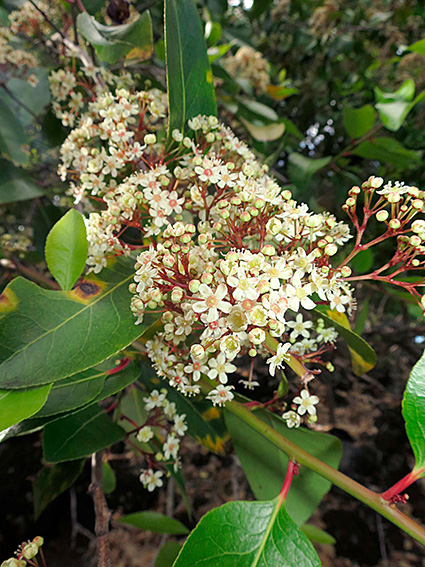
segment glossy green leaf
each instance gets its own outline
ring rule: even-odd
[[[425,56],[425,38],[422,39],[410,45],[408,48],[409,51],[415,52]]]
[[[106,374],[95,369],[90,369],[76,374],[58,382],[53,385],[46,403],[37,414],[37,417],[44,417],[58,414],[74,410],[89,404],[99,395],[103,388],[106,376]],[[15,391],[20,392],[21,390]]]
[[[392,92],[383,91],[377,86],[374,90],[377,103],[394,102],[399,101],[408,102],[412,101],[415,93],[415,84],[413,79],[409,79],[404,81],[402,85],[396,91]]]
[[[125,436],[125,431],[115,423],[111,419],[96,403],[81,410],[49,423],[45,426],[43,436],[43,455],[46,462],[55,463],[80,459],[107,448],[116,443],[123,440]]]
[[[108,374],[101,391],[95,399],[96,402],[100,401],[119,392],[136,381],[140,374],[140,368],[139,364],[135,362],[131,362],[128,366],[116,373]]]
[[[18,390],[0,390],[0,432],[36,414],[45,403],[53,384],[50,384],[37,388]]]
[[[288,162],[288,170],[291,181],[300,188],[308,184],[313,176],[324,167],[329,164],[332,158],[330,156],[316,159],[309,158],[294,152],[289,155]]]
[[[120,517],[117,521],[129,525],[136,527],[142,530],[149,531],[156,533],[160,533],[174,535],[185,535],[189,533],[189,529],[179,521],[157,512],[148,511],[134,513]]]
[[[42,468],[33,482],[33,492],[34,514],[36,520],[48,505],[56,499],[59,495],[72,486],[81,474],[85,462],[83,458],[82,460],[61,463],[56,465]]]
[[[284,507],[279,505],[278,499],[268,502],[229,502],[209,512],[202,518],[185,543],[173,567],[203,567],[207,565],[218,567],[275,567],[320,567],[321,563],[313,546],[288,515]]]
[[[38,78],[38,84],[34,87],[29,84],[26,79],[12,78],[7,82],[7,88],[16,100],[14,100],[4,92],[7,97],[9,106],[14,109],[15,115],[17,115],[24,126],[34,123],[35,117],[41,114],[50,101],[50,92],[48,78],[48,70],[42,67],[31,72]],[[19,100],[25,107],[25,108],[16,101]],[[29,109],[31,113],[26,110]]]
[[[310,524],[305,524],[300,528],[303,533],[307,536],[309,540],[315,543],[325,544],[330,545],[334,545],[336,542],[335,538],[329,533],[314,525]]]
[[[161,548],[159,551],[155,561],[154,567],[172,567],[172,566],[180,551],[183,545],[173,541],[167,541]]]
[[[129,63],[144,61],[150,58],[153,52],[152,28],[150,15],[148,11],[144,11],[135,21],[125,24],[113,26],[106,26],[96,21],[94,17],[86,13],[79,14],[77,18],[78,31],[93,45],[100,60],[106,63],[113,64],[123,60],[128,64]]]
[[[142,325],[134,325],[135,320],[130,308],[131,294],[127,288],[134,275],[133,258],[115,260],[99,276],[89,275],[72,291],[53,291],[43,289],[31,282],[19,277],[11,282],[0,297],[0,388],[15,389],[40,385],[60,380],[97,364],[124,348],[144,332],[155,321],[156,315],[148,315]]]
[[[158,377],[154,369],[147,362],[143,362],[140,381],[146,386],[149,391],[156,389],[165,388],[167,391],[167,399],[175,403],[178,413],[186,415],[186,422],[188,429],[187,433],[193,437],[202,445],[209,450],[217,454],[223,454],[225,444],[228,439],[228,435],[225,427],[221,408],[213,407],[210,402],[205,400],[198,400],[183,395],[165,381]]]
[[[420,155],[415,151],[406,149],[399,141],[389,137],[378,137],[365,141],[351,151],[351,154],[370,160],[377,160],[384,163],[387,163],[395,167],[407,167],[415,162],[419,163],[420,159]]]
[[[266,440],[259,434],[233,414],[225,410],[225,420],[237,454],[254,494],[257,499],[268,500],[276,497],[280,492],[288,464],[288,457],[272,443]],[[282,419],[267,410],[257,410],[255,415],[297,445],[334,468],[338,467],[342,454],[341,442],[336,438],[326,434],[310,431],[306,429],[290,429]],[[305,523],[317,507],[323,497],[331,489],[331,483],[305,467],[301,467],[298,476],[294,477],[286,502],[287,511],[296,524],[300,525]]]
[[[405,389],[402,405],[402,411],[406,427],[406,431],[416,459],[415,470],[421,469],[425,469],[425,352],[421,358],[413,368]]]
[[[36,184],[31,176],[24,170],[3,159],[0,159],[0,204],[1,204],[30,199],[44,195],[43,189]]]
[[[102,462],[102,482],[103,490],[105,494],[110,494],[115,490],[116,486],[116,479],[114,471],[109,462]]]
[[[87,260],[88,248],[87,234],[83,216],[75,209],[70,209],[53,227],[47,236],[45,250],[45,255],[48,268],[55,279],[63,290],[71,290],[84,269]]]
[[[324,319],[327,326],[333,326],[344,339],[348,346],[352,356],[353,371],[358,377],[367,372],[376,365],[377,357],[375,352],[369,344],[352,330],[348,319],[345,313],[340,313],[325,306],[316,306],[315,311]]]
[[[413,79],[407,79],[397,91],[391,93],[383,91],[377,87],[375,89],[375,94],[377,102],[375,106],[379,114],[383,124],[386,128],[392,131],[397,131],[402,125],[405,119],[414,106],[425,99],[425,92],[420,93],[413,101],[415,86]]]
[[[4,95],[0,101],[0,155],[6,157],[19,166],[28,164],[30,155],[27,147],[29,140],[24,127],[20,120],[16,116],[12,107],[7,104]]]
[[[114,372],[116,368],[115,361],[111,359],[97,366],[69,377],[54,384],[51,390],[46,403],[36,415],[37,418],[65,413],[85,406],[91,403],[100,401],[120,391],[133,382],[138,378],[140,371],[138,364],[132,362],[124,368],[118,372]]]
[[[350,262],[350,267],[358,274],[364,274],[370,271],[373,265],[374,261],[374,255],[371,249],[367,249],[358,253]]]
[[[217,113],[213,83],[213,78],[207,54],[207,50],[201,23],[194,0],[165,0],[165,37],[167,68],[167,79],[169,103],[169,132],[176,128],[183,132],[189,119],[200,114],[207,115],[216,115]]]
[[[370,131],[374,124],[376,114],[374,108],[368,104],[358,109],[353,108],[348,105],[344,106],[342,115],[344,127],[350,137],[355,139],[361,137]]]

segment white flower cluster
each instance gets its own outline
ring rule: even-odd
[[[268,360],[271,375],[283,364],[289,349],[303,355],[308,348],[304,343],[291,345],[288,340],[307,335],[312,322],[304,322],[300,313],[293,322],[287,316],[303,309],[310,310],[315,307],[314,297],[335,305],[339,311],[344,311],[351,301],[351,291],[338,270],[330,270],[328,265],[320,266],[319,260],[324,258],[318,252],[307,254],[303,248],[283,251],[278,257],[272,244],[265,245],[262,251],[256,253],[243,249],[220,253],[214,246],[213,232],[201,233],[194,242],[195,225],[178,222],[167,227],[163,234],[164,241],[139,255],[136,270],[132,308],[140,323],[147,308],[163,311],[164,332],[147,343],[148,353],[158,373],[183,392],[190,395],[199,392],[198,382],[202,374],[218,383],[218,390],[208,394],[215,404],[232,398],[231,386],[226,386],[229,374],[237,370],[232,361],[243,354],[270,356],[267,337],[276,337],[285,341]],[[318,337],[308,345],[312,351],[320,343],[329,343],[336,339],[335,329],[325,329],[322,322],[317,327]]]
[[[99,97],[105,90],[120,88],[124,88],[128,89],[133,87],[138,78],[138,74],[132,75],[126,71],[122,71],[118,74],[113,73],[104,67],[96,67],[85,59],[85,65],[81,65],[77,72],[73,69],[62,68],[56,71],[52,71],[49,77],[50,89],[52,97],[52,107],[57,117],[61,121],[64,126],[73,127],[83,112],[87,111],[88,103],[95,98]]]
[[[270,82],[270,66],[268,62],[261,53],[249,46],[243,46],[238,49],[235,55],[230,54],[225,58],[224,63],[225,70],[236,79],[242,79],[248,81],[252,84],[257,94],[262,94],[266,92]]]
[[[12,11],[8,17],[10,30],[14,34],[21,34],[30,37],[38,37],[41,35],[48,35],[53,32],[52,28],[45,18],[42,13],[48,14],[49,19],[54,22],[63,18],[65,12],[60,2],[48,2],[45,0],[37,0],[37,8],[31,2],[27,1],[22,4],[19,9]]]
[[[141,471],[139,478],[144,487],[151,491],[163,485],[162,479],[164,472],[159,469],[155,471],[153,467],[157,468],[164,462],[173,464],[176,471],[180,464],[178,453],[180,446],[180,438],[185,434],[187,427],[185,421],[186,415],[177,413],[175,402],[170,402],[167,398],[167,392],[164,388],[161,391],[153,390],[148,397],[144,398],[147,417],[144,424],[140,427],[136,437],[138,442],[142,444],[149,444],[145,455],[150,466],[146,469]],[[150,454],[152,447],[156,450],[155,455]]]
[[[1,563],[1,567],[24,567],[28,565],[28,564],[33,565],[37,564],[37,560],[35,558],[35,562],[31,561],[38,555],[40,549],[44,543],[44,538],[40,536],[36,536],[32,541],[28,541],[21,544],[18,549],[15,553],[16,557],[9,558]]]
[[[39,62],[36,56],[26,50],[18,48],[12,42],[13,35],[9,28],[5,27],[0,27],[0,64],[11,76],[19,78],[25,78],[32,87],[36,86],[38,82],[37,76],[29,70],[39,67]]]
[[[300,355],[304,355],[309,352],[317,351],[320,345],[334,343],[338,337],[338,333],[334,327],[325,327],[324,320],[319,318],[316,325],[310,320],[305,320],[302,314],[298,313],[295,318],[295,320],[287,321],[287,327],[291,330],[289,334],[289,339],[292,344],[290,351],[295,354]],[[348,296],[343,296],[343,300],[349,299]],[[311,333],[315,330],[316,336]]]
[[[292,405],[293,409],[286,412],[282,416],[286,421],[288,428],[297,428],[301,423],[301,417],[308,413],[309,421],[316,421],[316,405],[320,402],[318,396],[312,395],[310,393],[307,389],[303,389],[298,397],[297,395],[293,400]]]

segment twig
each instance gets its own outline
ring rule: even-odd
[[[88,529],[83,526],[78,522],[77,507],[77,501],[75,489],[73,486],[70,490],[70,504],[71,526],[71,541],[70,546],[71,550],[75,549],[76,545],[76,538],[79,533],[83,535],[92,542],[94,539],[94,535]]]
[[[98,567],[112,567],[110,555],[109,536],[109,523],[111,515],[104,495],[102,484],[102,458],[103,452],[99,452],[92,455],[92,480],[88,492],[93,498],[95,514],[95,533],[97,537],[97,545]]]
[[[30,108],[17,97],[15,95],[6,85],[5,83],[0,83],[0,87],[2,87],[8,95],[11,98],[24,110],[30,114],[37,122],[40,122],[40,117],[35,114]]]
[[[63,33],[50,19],[45,13],[44,11],[40,9],[36,3],[32,0],[28,0],[43,17],[45,20],[52,28],[54,30],[64,39],[65,39],[65,35]]]

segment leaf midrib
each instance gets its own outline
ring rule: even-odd
[[[126,283],[133,278],[133,274],[132,274],[114,286],[94,300],[88,304],[82,307],[82,309],[78,311],[70,317],[65,320],[55,327],[52,328],[32,341],[28,343],[23,347],[13,353],[10,357],[6,359],[0,364],[0,368],[6,363],[10,362],[14,357],[23,352],[37,342],[41,340],[48,335],[56,332],[60,328],[66,324],[67,324],[76,317],[82,314],[86,309],[90,309],[97,303],[105,298],[121,286]],[[59,293],[67,293],[65,292],[56,292]]]

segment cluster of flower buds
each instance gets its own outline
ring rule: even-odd
[[[148,397],[143,398],[144,402],[144,408],[146,415],[143,424],[135,424],[136,428],[135,432],[136,436],[135,448],[144,456],[149,468],[142,470],[139,478],[144,487],[151,491],[163,485],[162,477],[165,473],[160,469],[164,465],[172,465],[176,471],[180,465],[179,455],[180,439],[186,432],[185,414],[178,414],[175,403],[168,400],[166,389],[153,390]]]
[[[235,371],[234,359],[246,353],[266,357],[272,375],[290,354],[301,358],[318,350],[324,351],[335,339],[335,331],[320,329],[314,339],[307,331],[313,322],[303,320],[300,310],[312,310],[319,301],[340,312],[351,311],[352,291],[344,279],[352,273],[348,267],[334,268],[331,259],[350,237],[348,227],[327,213],[313,214],[305,204],[296,204],[288,190],[283,190],[267,173],[267,167],[260,165],[251,151],[214,117],[197,117],[190,120],[187,136],[177,130],[167,135],[166,104],[158,91],[132,93],[120,88],[115,94],[105,93],[92,103],[62,147],[61,178],[71,177],[74,197],[92,210],[88,220],[89,264],[95,272],[100,271],[110,256],[130,253],[134,247],[142,250],[137,259],[132,306],[139,323],[147,309],[162,313],[164,328],[147,346],[149,355],[160,374],[185,394],[198,393],[201,373],[215,382],[215,388],[207,395],[216,405],[232,398],[232,386],[227,384],[229,374]],[[138,232],[138,242],[130,244],[126,235],[128,229]],[[280,340],[278,348],[272,348],[268,343],[274,336]]]
[[[252,84],[257,94],[260,95],[265,93],[270,83],[270,66],[268,62],[261,53],[246,45],[239,48],[236,53],[227,55],[224,61],[224,66],[227,72],[233,77],[238,80],[245,80]]]
[[[132,75],[127,71],[122,71],[113,74],[108,68],[95,66],[83,57],[84,64],[72,67],[69,65],[70,59],[66,58],[61,69],[51,72],[49,77],[50,89],[52,97],[52,108],[58,118],[64,126],[73,127],[84,112],[88,110],[88,103],[110,89],[132,88],[140,77],[136,74]]]
[[[391,238],[396,238],[396,249],[391,259],[366,276],[354,277],[348,279],[370,279],[387,282],[402,287],[414,296],[418,303],[425,309],[425,302],[418,289],[424,285],[425,279],[420,277],[415,281],[402,281],[397,278],[408,271],[415,271],[422,270],[425,266],[425,220],[416,217],[425,212],[425,193],[414,186],[407,185],[402,182],[389,182],[385,184],[383,178],[371,176],[361,187],[355,186],[350,189],[348,197],[342,209],[348,214],[357,231],[357,239],[354,249],[344,263],[350,260],[355,254]],[[362,238],[368,224],[373,217],[384,228],[383,232],[367,243],[362,243]],[[359,202],[363,212],[362,219],[358,216]]]
[[[21,544],[18,549],[15,553],[16,557],[10,558],[6,560],[1,563],[1,567],[25,567],[30,564],[30,565],[34,565],[33,560],[39,552],[41,547],[44,543],[44,539],[38,535],[31,541],[26,542]]]

